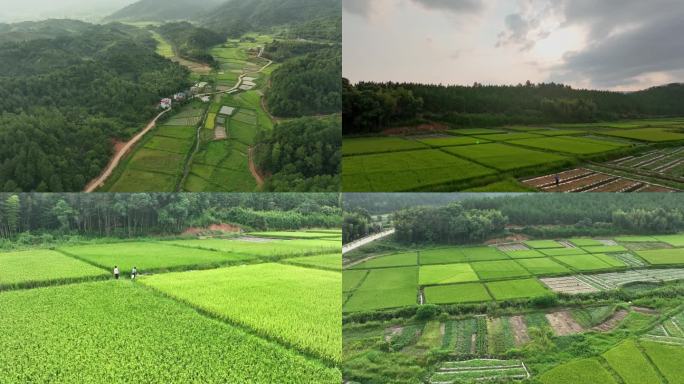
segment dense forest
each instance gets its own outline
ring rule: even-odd
[[[368,212],[373,215],[388,214],[406,208],[420,206],[442,206],[450,203],[474,198],[472,194],[462,193],[346,193],[344,201],[344,209],[349,212],[361,209]],[[502,196],[497,194],[478,193],[477,196]]]
[[[345,79],[343,83],[343,94],[344,134],[355,134],[377,132],[395,124],[410,124],[424,119],[444,122],[458,127],[481,126],[496,126],[512,124],[529,124],[591,122],[622,119],[684,115],[684,84],[675,84],[629,93],[574,89],[564,84],[536,84],[528,83],[515,86],[489,86],[476,83],[472,86],[452,86],[405,83],[361,83],[354,85]]]
[[[296,40],[274,40],[273,42],[267,43],[264,50],[263,57],[270,59],[277,62],[281,62],[295,57],[319,51],[330,47],[330,43],[324,43]]]
[[[341,47],[333,47],[319,50],[309,54],[286,61],[280,68],[273,73],[271,86],[268,90],[266,96],[270,110],[275,116],[292,117],[310,115],[339,113],[341,109],[341,96],[340,75],[342,67]]]
[[[0,238],[28,241],[42,241],[40,234],[55,235],[110,236],[128,237],[155,234],[177,234],[189,227],[204,227],[212,224],[227,223],[257,230],[275,230],[311,227],[339,227],[341,219],[338,194],[295,194],[291,193],[227,194],[190,193],[178,194],[143,193],[135,194],[59,194],[0,194]]]
[[[201,23],[207,27],[224,33],[231,37],[239,37],[247,32],[268,30],[277,26],[297,25],[319,19],[341,18],[341,0],[254,0],[242,1],[227,1],[201,18]],[[330,31],[328,26],[321,31]],[[308,27],[309,31],[315,27]],[[330,32],[322,32],[326,34]]]
[[[38,22],[30,21],[11,24],[0,23],[0,43],[11,42],[19,42],[40,39],[51,39],[61,37],[76,36],[92,28],[91,24],[81,21],[71,20],[52,19]]]
[[[208,53],[208,49],[225,41],[224,37],[218,33],[208,29],[195,26],[187,22],[177,22],[175,23],[167,23],[157,28],[160,35],[170,42],[178,56],[191,60],[197,61],[209,64],[213,66],[217,65],[216,60]]]
[[[337,116],[320,119],[314,118],[302,118],[289,121],[278,124],[272,132],[260,132],[257,141],[261,144],[257,148],[256,159],[260,169],[271,175],[263,189],[270,191],[338,191],[340,183],[341,161],[341,119]]]
[[[155,103],[161,96],[168,95],[188,85],[186,69],[155,54],[155,42],[146,31],[117,24],[103,26],[92,26],[80,35],[0,44],[0,178],[2,191],[78,191],[106,165],[113,149],[109,139],[127,139],[136,128],[141,126],[155,114]]]

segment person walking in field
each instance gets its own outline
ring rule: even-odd
[[[131,272],[131,278],[132,280],[136,279],[138,272],[137,273],[137,268],[135,267],[134,266]]]
[[[559,174],[556,174],[555,177],[555,183],[556,187],[559,187],[560,182],[560,178]]]
[[[114,269],[114,275],[115,279],[119,280],[119,276],[120,272],[118,266],[115,266]]]

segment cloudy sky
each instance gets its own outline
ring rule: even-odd
[[[8,22],[35,21],[50,18],[67,18],[80,19],[90,21],[97,21],[101,18],[137,1],[138,0],[0,0],[0,22]]]
[[[561,82],[575,87],[629,91],[667,83],[684,81],[684,1],[680,0],[344,0],[344,75],[353,81],[409,81],[426,83],[469,84],[476,82],[488,84],[518,84],[529,80],[533,82]]]

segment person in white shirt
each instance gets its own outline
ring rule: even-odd
[[[135,267],[134,266],[131,272],[131,279],[135,279],[137,277],[138,271],[137,273],[137,268]]]
[[[114,269],[114,275],[115,279],[119,280],[119,276],[120,272],[118,266],[115,266]]]

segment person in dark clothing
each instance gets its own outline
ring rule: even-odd
[[[118,266],[115,266],[114,269],[114,275],[115,279],[119,280],[119,276],[120,272]]]
[[[557,173],[555,176],[555,181],[556,187],[558,187],[560,183],[560,177]]]

